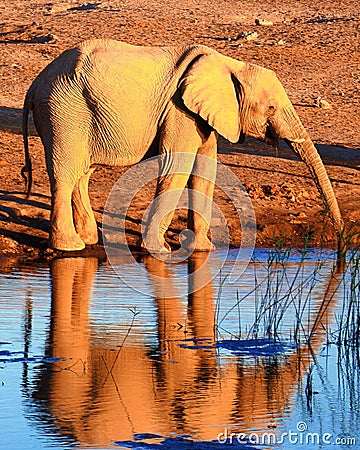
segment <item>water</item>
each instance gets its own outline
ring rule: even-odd
[[[239,255],[235,249],[228,254],[219,272],[219,261],[224,261],[224,252],[217,251],[208,256],[201,255],[179,264],[147,258],[137,263],[120,260],[112,266],[95,258],[76,258],[58,259],[47,265],[12,265],[9,261],[0,269],[0,448],[4,449],[130,448],[221,448],[225,441],[233,448],[331,448],[360,448],[359,353],[350,346],[340,347],[335,344],[344,304],[349,301],[349,292],[358,292],[358,284],[351,288],[351,275],[332,275],[334,256],[331,252],[286,253],[281,255],[259,250],[240,278],[234,276],[234,263]]]

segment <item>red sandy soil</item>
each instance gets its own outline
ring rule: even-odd
[[[360,180],[359,175],[360,147],[359,128],[360,124],[359,7],[355,0],[337,2],[322,0],[314,1],[272,0],[257,1],[211,0],[158,1],[132,0],[85,3],[76,1],[48,3],[44,0],[16,0],[0,4],[0,255],[46,255],[49,220],[50,198],[42,145],[33,128],[30,137],[30,148],[34,163],[34,195],[26,201],[20,171],[24,161],[21,131],[22,102],[27,89],[39,71],[64,50],[84,39],[106,37],[125,41],[132,44],[157,46],[181,44],[205,44],[231,57],[264,66],[276,71],[320,153],[332,182],[349,234],[353,234],[352,244],[357,246],[360,215]],[[276,245],[303,246],[306,235],[312,234],[311,246],[335,247],[336,236],[331,224],[324,217],[324,208],[306,166],[282,145],[278,152],[263,144],[248,139],[243,145],[231,145],[221,140],[219,146],[219,160],[234,172],[246,188],[253,202],[257,224],[257,245],[263,247]],[[105,168],[96,171],[90,182],[91,198],[99,225],[106,200],[113,185],[125,169]],[[149,191],[138,197],[128,216],[129,242],[134,243],[140,232],[141,212],[146,208]],[[240,227],[227,200],[218,189],[214,199],[228,219],[231,245],[239,246],[241,237]],[[176,242],[178,232],[187,223],[181,210],[175,217],[169,236],[170,242]],[[256,18],[271,20],[272,25],[256,25]],[[246,40],[246,34],[257,32],[257,38]],[[82,253],[102,250],[101,244]]]

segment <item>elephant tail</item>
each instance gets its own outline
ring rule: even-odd
[[[23,141],[25,157],[25,164],[21,170],[21,174],[25,181],[26,193],[27,200],[31,195],[32,183],[33,179],[32,178],[32,162],[29,150],[28,135],[28,119],[30,110],[32,110],[32,104],[31,95],[29,90],[26,95],[23,108],[22,127]]]

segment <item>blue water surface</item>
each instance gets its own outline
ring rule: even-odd
[[[298,448],[358,448],[360,440],[359,358],[357,348],[339,346],[336,337],[349,293],[350,275],[334,274],[334,253],[329,251],[291,251],[287,255],[258,249],[240,277],[234,277],[234,263],[238,256],[237,250],[230,250],[219,270],[219,261],[224,259],[223,251],[214,252],[205,262],[200,260],[175,264],[168,261],[139,261],[144,278],[132,264],[121,262],[116,267],[95,258],[65,258],[42,264],[0,265],[0,449],[135,448]],[[189,277],[204,263],[209,280],[198,290],[193,290],[198,280]],[[126,280],[118,275],[125,272]]]

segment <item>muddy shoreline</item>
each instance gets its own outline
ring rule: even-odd
[[[352,245],[357,247],[360,218],[360,142],[359,133],[360,101],[360,84],[359,15],[357,1],[345,1],[337,8],[329,1],[312,2],[266,1],[260,6],[255,2],[218,1],[183,2],[107,1],[91,4],[74,1],[66,2],[18,1],[1,6],[0,37],[0,230],[0,258],[45,259],[61,255],[47,250],[50,204],[50,196],[42,146],[35,130],[31,127],[30,146],[34,168],[34,186],[32,198],[26,200],[20,171],[24,161],[21,131],[22,102],[27,89],[38,72],[63,51],[83,39],[105,37],[122,40],[137,45],[205,44],[231,57],[261,65],[276,71],[320,153],[333,185]],[[248,192],[255,210],[257,231],[256,247],[284,246],[303,247],[308,238],[310,247],[336,248],[336,234],[331,224],[324,216],[324,207],[306,167],[283,145],[277,150],[249,139],[243,145],[233,145],[221,140],[219,144],[219,161],[235,173]],[[90,196],[100,230],[104,205],[113,185],[126,169],[104,168],[96,171],[91,179]],[[130,212],[127,227],[129,244],[134,245],[139,236],[141,215],[146,203],[139,197]],[[214,199],[224,211],[230,229],[230,246],[240,246],[241,234],[232,209],[217,191]],[[174,218],[168,238],[171,245],[178,245],[177,235],[185,226],[186,218],[181,210]],[[104,257],[105,253],[101,244],[76,254]],[[259,25],[259,17],[272,24]]]

